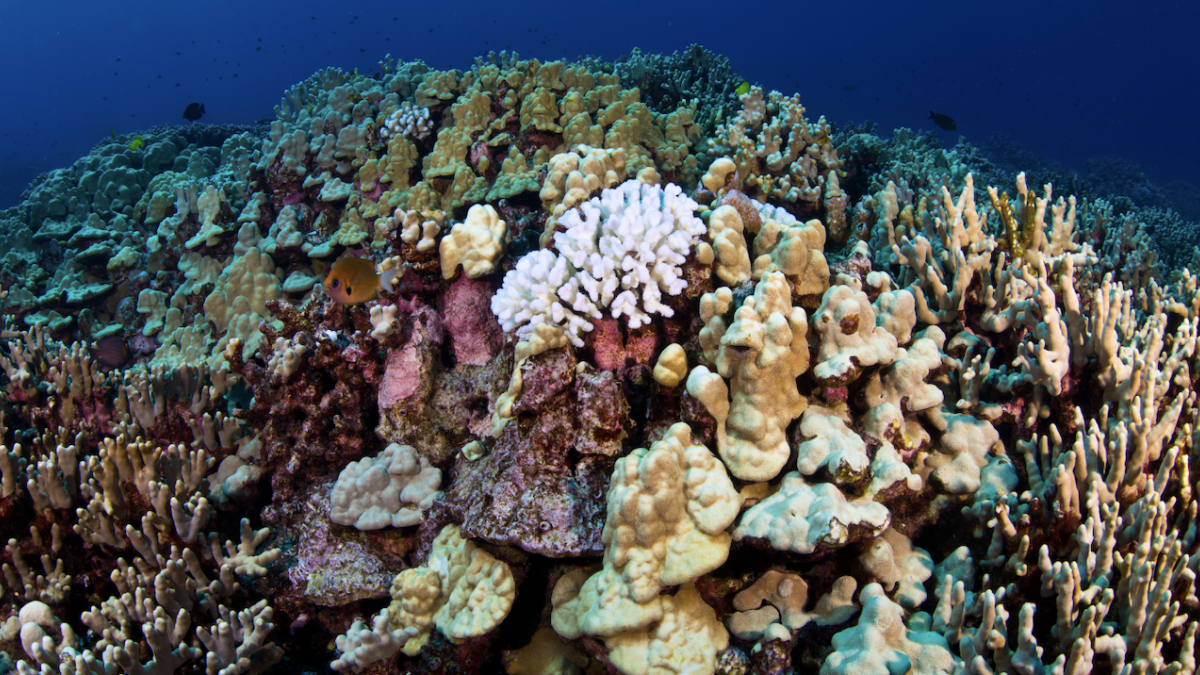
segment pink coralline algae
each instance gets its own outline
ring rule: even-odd
[[[657,355],[658,339],[658,330],[651,327],[631,330],[622,326],[620,321],[612,319],[603,319],[592,322],[595,327],[587,337],[587,343],[591,347],[597,368],[625,372],[648,369],[653,366],[653,359]]]
[[[483,142],[478,142],[471,146],[469,153],[469,161],[472,167],[479,173],[486,173],[489,166],[492,163],[494,150]]]
[[[417,353],[417,346],[410,342],[401,347],[388,351],[383,379],[379,387],[378,403],[381,408],[390,408],[413,395],[425,378],[421,361]]]
[[[461,275],[447,287],[442,299],[442,324],[449,336],[455,362],[467,365],[477,366],[486,364],[496,357],[503,343],[503,334],[489,307],[491,288],[488,282],[470,279]]]
[[[619,383],[609,372],[576,374],[574,358],[560,349],[532,359],[522,374],[529,395],[522,397],[513,411],[520,421],[508,425],[483,458],[472,461],[460,456],[454,469],[458,479],[446,497],[447,504],[462,516],[464,533],[487,540],[514,544],[529,552],[552,557],[571,557],[599,552],[603,517],[603,496],[616,454],[621,450],[628,411]]]
[[[306,519],[297,523],[296,565],[288,570],[288,577],[295,586],[297,593],[317,606],[340,607],[355,601],[380,596],[390,586],[393,575],[386,573],[386,563],[365,542],[343,539],[340,535],[343,529],[332,526],[328,520],[328,494],[331,487],[327,484],[309,498],[306,508],[325,517]]]
[[[464,375],[465,366],[447,374],[442,365],[442,352],[446,337],[439,314],[430,307],[422,307],[406,315],[396,335],[389,339],[391,346],[386,362],[386,368],[378,395],[379,425],[376,433],[388,442],[412,445],[424,455],[442,461],[449,457],[465,439],[465,431],[455,425],[465,413],[477,408],[468,405],[448,415],[438,411],[444,407],[456,407],[467,402],[461,399],[451,403],[447,397],[454,398],[463,377],[471,378],[479,373]]]

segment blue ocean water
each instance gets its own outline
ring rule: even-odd
[[[638,48],[647,53],[672,53],[695,42],[729,58],[741,77],[769,89],[800,94],[811,118],[823,115],[836,124],[872,119],[883,135],[898,127],[934,130],[949,147],[961,137],[992,152],[1032,161],[1058,162],[1062,169],[1151,191],[1173,184],[1174,195],[1200,192],[1199,60],[1193,41],[1200,5],[1189,2],[896,3],[587,2],[253,3],[213,0],[205,3],[95,2],[18,3],[6,2],[0,27],[0,61],[5,67],[5,104],[0,107],[0,209],[14,205],[35,175],[70,164],[103,138],[166,124],[189,124],[181,115],[190,101],[205,104],[204,124],[248,124],[271,116],[285,89],[327,65],[373,73],[385,53],[402,60],[421,59],[433,67],[469,69],[475,56],[505,49],[545,61],[591,55],[612,61]],[[955,132],[940,131],[927,118],[932,109],[957,120]]]

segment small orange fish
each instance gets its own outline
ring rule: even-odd
[[[328,296],[339,304],[348,305],[366,302],[377,297],[377,293],[380,288],[392,292],[392,283],[398,272],[394,270],[386,271],[381,275],[376,273],[375,265],[372,261],[355,257],[347,257],[339,260],[333,265],[323,284]]]

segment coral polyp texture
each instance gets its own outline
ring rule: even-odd
[[[683,55],[563,63],[492,54],[463,71],[384,59],[375,78],[328,68],[289,89],[269,126],[161,128],[144,133],[141,147],[115,141],[38,180],[20,207],[0,213],[0,541],[0,672],[83,675],[294,672],[738,674],[830,673],[1193,673],[1200,612],[1198,514],[1200,251],[1159,256],[1153,228],[1128,210],[999,173],[965,143],[949,151],[906,129],[885,140],[808,119],[799,95],[741,86],[728,61],[693,46]],[[391,280],[357,303],[330,299],[321,282],[337,264]]]

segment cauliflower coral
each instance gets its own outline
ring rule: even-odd
[[[688,285],[679,272],[690,251],[707,229],[695,213],[699,206],[674,183],[663,187],[631,180],[565,212],[559,221],[568,229],[553,236],[558,253],[543,249],[526,255],[506,275],[501,290],[492,298],[491,307],[506,331],[516,331],[518,337],[526,337],[537,324],[546,323],[565,328],[573,344],[583,346],[582,333],[593,329],[590,319],[600,319],[606,307],[614,318],[628,316],[631,329],[649,323],[652,312],[670,317],[675,312],[663,303],[664,294],[679,295]]]

